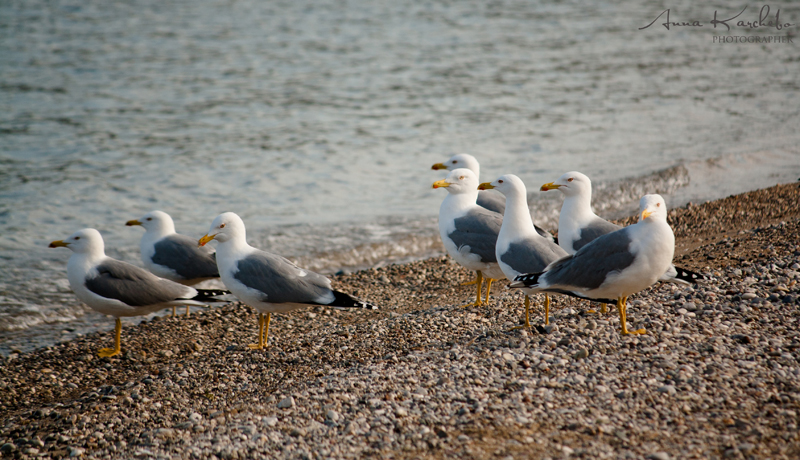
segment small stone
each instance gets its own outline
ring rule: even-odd
[[[296,437],[305,437],[307,433],[305,429],[301,428],[293,428],[290,433],[291,436]]]
[[[546,334],[550,334],[558,331],[558,325],[554,324],[549,325],[543,327]]]
[[[396,416],[400,417],[404,417],[408,415],[408,411],[406,409],[402,407],[398,407],[395,411]]]
[[[85,449],[78,447],[72,447],[69,452],[69,456],[72,457],[78,457],[82,456],[85,452]]]
[[[755,298],[758,296],[754,293],[749,292],[742,294],[741,297],[744,300],[750,300]]]
[[[754,450],[756,446],[754,444],[750,443],[744,443],[742,444],[741,444],[737,447],[739,451],[740,451],[744,454],[749,454]]]
[[[160,439],[171,439],[175,437],[176,433],[174,429],[168,428],[160,428],[154,431],[155,437],[156,437]]]
[[[295,403],[294,399],[292,396],[288,396],[282,400],[278,403],[277,407],[281,409],[286,409],[294,407]]]
[[[0,448],[0,453],[12,453],[16,450],[16,446],[12,443],[5,443],[7,444],[3,444]]]
[[[189,417],[189,420],[195,423],[200,423],[198,422],[202,421],[203,417],[201,414],[194,412],[196,413],[192,413]]]
[[[273,427],[276,426],[279,420],[278,417],[272,416],[263,419],[263,424],[269,427]]]
[[[666,385],[657,389],[657,391],[662,393],[666,393],[669,395],[675,395],[677,392],[676,388],[672,385]]]
[[[579,351],[574,354],[574,358],[577,359],[583,359],[588,357],[590,355],[589,354],[588,350],[584,349],[580,349]]]
[[[337,411],[333,410],[328,410],[326,413],[326,419],[334,422],[338,422],[340,418],[340,414]]]
[[[670,460],[670,457],[668,453],[661,451],[647,455],[649,456],[645,457],[649,460]]]

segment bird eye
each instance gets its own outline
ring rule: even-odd
[[[465,178],[465,176],[461,176],[460,175],[459,180],[464,180]]]
[[[75,240],[80,240],[80,238],[81,237],[77,236],[76,235]]]
[[[499,183],[501,184],[505,182],[502,180],[498,180],[498,184]]]
[[[575,179],[574,178],[570,178],[566,181],[571,182]]]
[[[145,220],[150,221],[153,219],[150,217],[149,217]]]
[[[219,228],[224,228],[226,224],[225,223],[221,223],[223,224],[220,224]]]
[[[657,203],[656,206],[659,207],[660,207],[661,203]]]
[[[458,162],[458,160],[453,160],[453,164],[457,164]]]

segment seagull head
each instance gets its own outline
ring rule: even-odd
[[[507,174],[502,176],[501,176],[496,180],[492,182],[481,183],[477,189],[482,190],[495,189],[507,197],[512,194],[521,192],[524,196],[526,193],[526,189],[522,180],[517,176],[513,174]]]
[[[640,218],[640,222],[650,219],[652,221],[661,220],[666,221],[667,217],[667,209],[665,201],[661,195],[655,194],[650,194],[643,196],[640,200],[639,210]]]
[[[564,174],[555,181],[542,185],[540,189],[541,191],[558,190],[568,197],[572,196],[583,195],[591,196],[591,180],[585,175],[576,171],[572,171]]]
[[[437,181],[433,183],[433,188],[446,188],[449,193],[456,194],[468,193],[473,192],[477,194],[478,178],[471,170],[460,168],[452,171],[450,173],[445,179]]]
[[[246,231],[244,223],[240,217],[236,214],[231,212],[225,212],[216,217],[212,223],[209,232],[200,239],[198,243],[201,247],[212,240],[216,240],[222,243],[234,239],[240,239],[244,240]]]
[[[452,171],[459,168],[465,168],[471,170],[479,178],[479,162],[471,155],[462,153],[454,155],[444,163],[433,164],[432,169],[437,170],[446,169]]]
[[[144,227],[147,232],[153,232],[161,234],[169,234],[175,232],[174,223],[171,217],[167,213],[156,210],[146,214],[138,219],[126,221],[126,226],[134,226],[138,225]]]
[[[104,253],[104,244],[102,236],[96,229],[91,228],[88,228],[77,231],[65,239],[52,241],[49,245],[49,248],[66,247],[76,253]]]

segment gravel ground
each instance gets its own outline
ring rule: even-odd
[[[693,287],[661,284],[630,298],[629,326],[647,328],[647,335],[620,337],[618,316],[587,314],[588,303],[556,296],[551,311],[553,327],[507,332],[522,320],[522,294],[496,283],[489,308],[460,307],[471,299],[473,288],[457,286],[473,276],[444,257],[337,276],[335,286],[383,306],[381,311],[345,312],[316,308],[273,316],[269,351],[255,353],[245,347],[257,338],[256,316],[249,308],[233,304],[185,317],[158,319],[123,329],[123,355],[109,359],[96,358],[97,349],[112,344],[112,330],[0,361],[0,456],[11,458],[362,458],[450,458],[800,458],[800,363],[800,187],[789,184],[670,212],[677,239],[676,264],[713,275],[716,280]],[[541,324],[541,299],[536,299],[532,322]]]

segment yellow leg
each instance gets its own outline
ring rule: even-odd
[[[176,306],[173,306],[172,309],[172,317],[175,317],[176,315]]]
[[[632,334],[635,335],[639,335],[646,334],[646,330],[642,328],[634,331],[628,331],[626,321],[626,313],[627,307],[626,303],[627,301],[627,297],[622,297],[618,299],[617,306],[619,311],[621,326],[621,334],[624,335]]]
[[[486,293],[485,302],[487,306],[489,302],[490,291],[492,283],[495,280],[491,278],[486,278],[488,281],[487,289]]]
[[[257,349],[259,350],[264,348],[263,332],[264,328],[264,315],[259,312],[258,321],[259,330],[258,333],[258,344],[251,344],[247,346],[251,349]]]
[[[115,349],[107,348],[102,348],[99,352],[99,357],[110,357],[115,356],[121,353],[121,320],[118,318],[116,318],[115,329]]]
[[[530,329],[532,327],[529,320],[530,298],[526,294],[524,303],[525,307],[525,321],[524,325],[513,327],[510,331],[526,328]]]
[[[264,336],[263,343],[265,348],[269,347],[268,346],[269,325],[270,323],[271,317],[271,313],[267,313],[264,323]]]
[[[545,326],[549,325],[549,313],[550,301],[549,294],[545,293]]]
[[[477,276],[476,279],[474,279],[471,281],[459,284],[461,285],[459,286],[466,286],[473,285],[477,283]]]
[[[479,269],[477,272],[477,277],[476,282],[477,288],[476,301],[473,303],[464,305],[464,307],[481,306],[483,303],[481,299],[481,292],[483,277],[482,273]]]
[[[600,313],[602,314],[606,314],[608,312],[607,305],[606,303],[601,303],[601,309]],[[586,313],[596,314],[598,313],[596,310],[592,309],[588,310],[587,309]]]
[[[186,305],[186,316],[189,316],[190,314],[190,306],[188,305]]]

